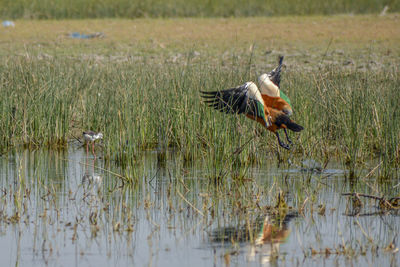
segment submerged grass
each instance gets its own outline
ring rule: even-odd
[[[227,179],[224,183],[216,185],[209,182],[200,164],[186,167],[184,162],[177,157],[168,159],[164,166],[157,166],[157,157],[152,153],[146,153],[142,162],[136,166],[134,175],[138,180],[137,184],[124,187],[124,181],[113,174],[121,172],[122,168],[104,165],[104,160],[85,157],[85,152],[71,146],[68,152],[43,149],[32,151],[14,149],[1,159],[0,185],[2,192],[0,199],[0,227],[4,242],[14,238],[32,248],[31,252],[22,252],[15,262],[31,260],[31,253],[36,257],[35,261],[57,260],[66,262],[75,252],[81,262],[86,255],[96,258],[104,257],[113,259],[126,255],[129,249],[133,255],[142,255],[141,246],[146,251],[168,244],[168,249],[157,250],[148,257],[156,257],[164,252],[168,254],[181,250],[180,243],[184,240],[183,246],[199,254],[199,243],[208,245],[205,250],[218,257],[230,251],[232,256],[246,254],[238,248],[254,246],[260,249],[276,243],[290,245],[289,237],[296,252],[294,258],[303,258],[302,250],[306,258],[320,254],[327,256],[323,260],[328,260],[329,254],[337,254],[333,260],[363,260],[374,251],[368,251],[373,248],[381,252],[393,239],[398,231],[397,216],[387,216],[343,217],[347,201],[340,193],[365,189],[363,182],[352,183],[338,175],[326,181],[323,174],[300,172],[282,172],[274,167],[264,168],[249,168],[243,179]],[[280,235],[259,240],[262,229],[267,223]],[[383,182],[378,184],[377,190],[389,197],[396,196],[392,186],[397,181],[391,181],[387,193]],[[275,260],[285,261],[287,247],[280,252],[276,250]],[[178,240],[176,245],[171,245],[167,234]],[[372,205],[366,204],[363,212],[373,211]],[[385,261],[390,254],[379,254]],[[5,257],[15,258],[6,250]],[[17,245],[10,241],[12,248]],[[104,168],[112,171],[103,172]]]

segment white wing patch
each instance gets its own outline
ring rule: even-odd
[[[249,98],[254,99],[258,101],[265,107],[265,105],[263,99],[259,90],[256,84],[252,82],[248,82],[246,83],[246,87],[248,90],[248,94]]]

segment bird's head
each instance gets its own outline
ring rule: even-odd
[[[267,73],[263,74],[258,77],[258,81],[260,88],[261,93],[273,97],[280,97],[280,92],[279,87],[272,82],[269,77]]]
[[[98,139],[103,139],[103,134],[99,132],[97,135]]]

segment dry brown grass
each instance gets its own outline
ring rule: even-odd
[[[84,50],[87,48],[93,51],[115,53],[119,51],[133,51],[140,48],[150,51],[177,50],[195,49],[199,50],[216,51],[232,50],[247,48],[254,43],[259,47],[267,49],[319,49],[325,49],[329,43],[331,48],[356,50],[367,47],[376,47],[382,51],[389,49],[398,54],[400,45],[400,16],[396,14],[382,17],[374,15],[356,16],[347,15],[324,17],[319,16],[305,17],[258,18],[206,19],[197,18],[179,19],[146,19],[124,20],[115,19],[95,20],[36,21],[18,20],[15,28],[3,28],[0,37],[0,46],[2,50],[11,53],[34,47],[50,51],[57,49],[69,51],[76,48]],[[103,32],[107,38],[93,40],[74,40],[67,37],[70,32],[80,32],[84,33]]]

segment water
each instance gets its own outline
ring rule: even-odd
[[[358,210],[358,216],[348,216],[355,214],[351,201],[340,193],[353,191],[378,195],[394,196],[399,193],[396,181],[378,183],[374,180],[350,181],[345,178],[346,172],[340,165],[332,164],[323,170],[292,164],[279,167],[275,162],[268,161],[260,166],[247,169],[244,179],[228,179],[221,186],[209,181],[211,169],[200,165],[195,166],[187,165],[174,154],[168,156],[169,160],[162,164],[158,163],[156,153],[151,151],[133,168],[124,169],[99,158],[95,159],[81,147],[72,146],[68,151],[58,152],[46,150],[13,152],[0,157],[0,266],[9,266],[223,266],[262,266],[279,265],[334,266],[347,264],[369,266],[395,266],[400,264],[397,247],[400,224],[398,211],[382,213],[375,201],[361,198],[364,206]],[[289,209],[274,209],[279,194]],[[133,178],[134,182],[129,185],[120,176]]]

